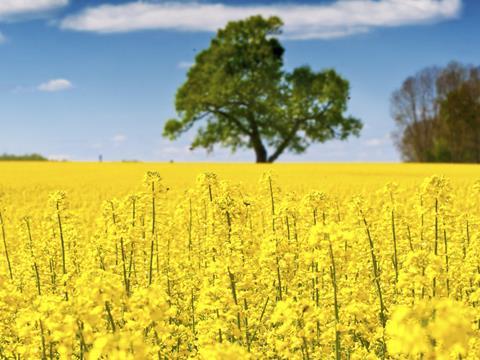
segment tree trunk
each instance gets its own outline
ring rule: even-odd
[[[250,135],[251,143],[256,155],[256,163],[264,163],[268,162],[267,150],[266,149],[260,137],[256,128],[253,129],[253,134]]]
[[[265,148],[261,143],[260,146],[255,146],[254,148],[256,156],[256,163],[266,163],[267,161],[267,152]]]

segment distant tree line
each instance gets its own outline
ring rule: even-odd
[[[3,153],[5,154],[0,154],[0,161],[47,161],[48,159],[41,155],[36,153],[20,155],[9,154]]]
[[[480,67],[465,65],[453,61],[445,67],[428,67],[409,77],[404,81],[401,87],[392,94],[391,101],[391,112],[397,126],[395,134],[396,145],[405,161],[420,162],[451,162],[480,163]]]

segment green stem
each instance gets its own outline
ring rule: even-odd
[[[192,248],[192,223],[193,219],[192,212],[192,201],[190,197],[189,202],[189,217],[188,236],[188,241],[189,257],[189,261],[190,263]]]
[[[36,280],[37,291],[39,296],[41,295],[40,279],[38,267],[36,262],[34,262],[33,266],[35,274]]]
[[[370,251],[372,263],[373,270],[374,280],[376,287],[380,305],[380,318],[382,326],[385,328],[386,324],[386,309],[383,300],[383,296],[381,288],[380,280],[380,276],[377,262],[374,250],[374,244],[371,235],[369,227],[365,217],[362,217],[366,228],[367,236],[369,241]]]
[[[334,302],[334,308],[336,328],[335,331],[335,348],[336,360],[341,360],[341,352],[340,333],[337,328],[339,324],[339,307],[338,302],[337,287],[336,268],[332,245],[330,241],[329,245],[331,264],[330,271],[332,284],[333,288]]]
[[[259,328],[263,318],[266,311],[267,306],[269,301],[269,297],[267,297],[267,298],[262,309],[261,314],[259,318],[257,326],[254,333],[253,334],[252,338],[251,336],[252,341],[254,341],[258,332]]]
[[[47,359],[46,350],[46,346],[44,330],[42,320],[39,320],[39,324],[41,333],[42,351],[42,360],[46,360]]]
[[[278,255],[276,258],[276,259],[277,281],[278,279],[278,298],[281,302],[283,300],[282,289],[281,275],[279,262]]]
[[[127,296],[131,296],[130,295],[129,281],[127,275],[126,261],[126,257],[125,253],[123,237],[120,238],[121,251],[122,263],[123,273],[124,283],[125,289]]]
[[[450,290],[449,273],[449,260],[448,249],[447,244],[448,246],[446,231],[446,229],[445,228],[443,232],[444,238],[445,258],[446,274],[446,278],[447,296],[451,295],[450,294]]]
[[[438,255],[438,200],[436,197],[435,202],[435,230],[434,239],[435,237],[434,244],[434,256]],[[436,297],[436,277],[434,277],[432,283],[432,297]]]
[[[369,243],[372,263],[374,278],[380,305],[380,321],[383,328],[385,331],[386,323],[386,308],[384,302],[383,297],[380,280],[380,275],[376,258],[374,250],[374,245],[373,241],[368,224],[365,217],[362,212],[363,220],[365,225]],[[382,345],[382,359],[385,359],[387,354],[386,342],[383,338]]]
[[[152,235],[155,234],[156,220],[156,212],[155,195],[155,185],[153,181],[152,183]]]
[[[6,260],[7,262],[10,279],[13,280],[13,276],[11,264],[8,251],[7,243],[6,239],[5,226],[2,214],[0,210],[0,221],[2,230],[2,234],[4,249]]]
[[[244,298],[244,303],[245,317],[244,321],[245,325],[245,333],[246,337],[247,347],[248,352],[252,351],[251,350],[251,345],[249,327],[248,318],[247,314],[248,310],[248,304],[246,298]]]
[[[195,325],[196,325],[195,320],[195,308],[194,295],[194,291],[192,287],[191,292],[191,302],[192,320],[192,332],[195,336],[196,332]]]
[[[63,227],[61,219],[59,203],[57,202],[56,206],[57,212],[57,218],[59,229],[61,245],[62,263],[62,267],[63,275],[67,274],[66,262],[65,247],[64,235],[63,231]],[[65,300],[69,301],[68,300],[68,293],[65,289]],[[66,286],[66,281],[64,281],[64,286]]]
[[[154,247],[154,241],[152,238],[151,242],[150,251],[150,256],[149,273],[149,285],[151,285],[152,284],[153,268]]]
[[[394,251],[394,259],[393,264],[394,262],[395,276],[395,281],[398,282],[398,276],[399,272],[398,267],[397,245],[396,231],[395,224],[395,218],[394,211],[392,208],[391,215],[391,220],[392,232]]]
[[[107,317],[112,330],[112,332],[116,332],[116,328],[115,324],[108,301],[106,301],[105,304],[105,308],[107,313]]]
[[[269,186],[271,202],[271,206],[272,222],[272,229],[274,233],[275,231],[275,207],[272,182],[270,175],[268,178],[269,182]]]
[[[230,285],[233,299],[236,306],[237,305],[238,307],[238,301],[236,287],[235,277],[233,273],[231,272],[229,268],[227,268],[228,273],[230,281]],[[240,314],[238,311],[237,314],[237,326],[239,330],[240,332],[241,330]]]

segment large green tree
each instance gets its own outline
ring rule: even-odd
[[[281,32],[282,21],[276,17],[265,19],[260,16],[254,16],[244,20],[230,23],[213,38],[209,47],[198,54],[194,65],[189,69],[186,82],[178,89],[175,102],[178,118],[166,121],[163,135],[173,140],[192,128],[197,131],[191,148],[205,148],[210,152],[217,143],[234,151],[240,148],[250,148],[254,150],[257,162],[273,162],[287,150],[297,154],[305,152],[310,144],[335,139],[345,139],[351,135],[358,135],[363,124],[357,119],[344,115],[349,97],[349,83],[333,70],[315,72],[305,65],[288,72],[283,70],[283,60],[284,50],[277,37]]]

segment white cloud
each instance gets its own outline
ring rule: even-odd
[[[69,1],[67,0],[0,0],[0,20],[5,19],[14,18],[20,16],[28,15],[36,13],[42,13],[50,11],[67,5]]]
[[[187,154],[191,153],[190,146],[167,146],[161,149],[163,154],[166,154],[174,156],[177,155],[189,155]]]
[[[89,146],[91,149],[95,149],[96,150],[101,149],[103,148],[103,144],[99,142],[95,142],[97,143],[94,143]]]
[[[47,156],[48,160],[53,161],[67,161],[71,160],[71,156],[70,155],[62,154],[52,154]]]
[[[10,91],[14,94],[28,93],[37,91],[37,88],[33,86],[27,86],[19,85],[17,86],[16,86]]]
[[[182,69],[188,69],[194,65],[194,63],[192,62],[185,61],[181,61],[177,64],[177,68]]]
[[[138,1],[116,5],[106,4],[85,9],[79,13],[68,16],[61,21],[60,27],[64,29],[102,33],[112,33],[151,29],[165,29],[181,31],[215,31],[225,25],[228,21],[241,19],[256,14],[266,16],[277,15],[285,22],[285,37],[295,39],[325,39],[336,38],[364,32],[377,27],[389,27],[433,22],[456,17],[460,14],[462,0],[338,0],[332,3],[315,5],[287,4],[257,5],[228,5],[220,3],[177,2],[152,2]]]
[[[5,43],[7,40],[6,36],[0,32],[0,44]]]
[[[367,147],[380,147],[386,145],[391,144],[392,141],[391,140],[390,134],[386,134],[382,137],[371,138],[364,141],[363,144]]]
[[[67,90],[73,88],[73,85],[69,80],[65,79],[53,79],[41,84],[37,87],[37,90],[44,92],[55,92]]]
[[[119,145],[127,140],[127,136],[123,134],[117,134],[112,137],[112,141],[113,141],[115,145]]]

